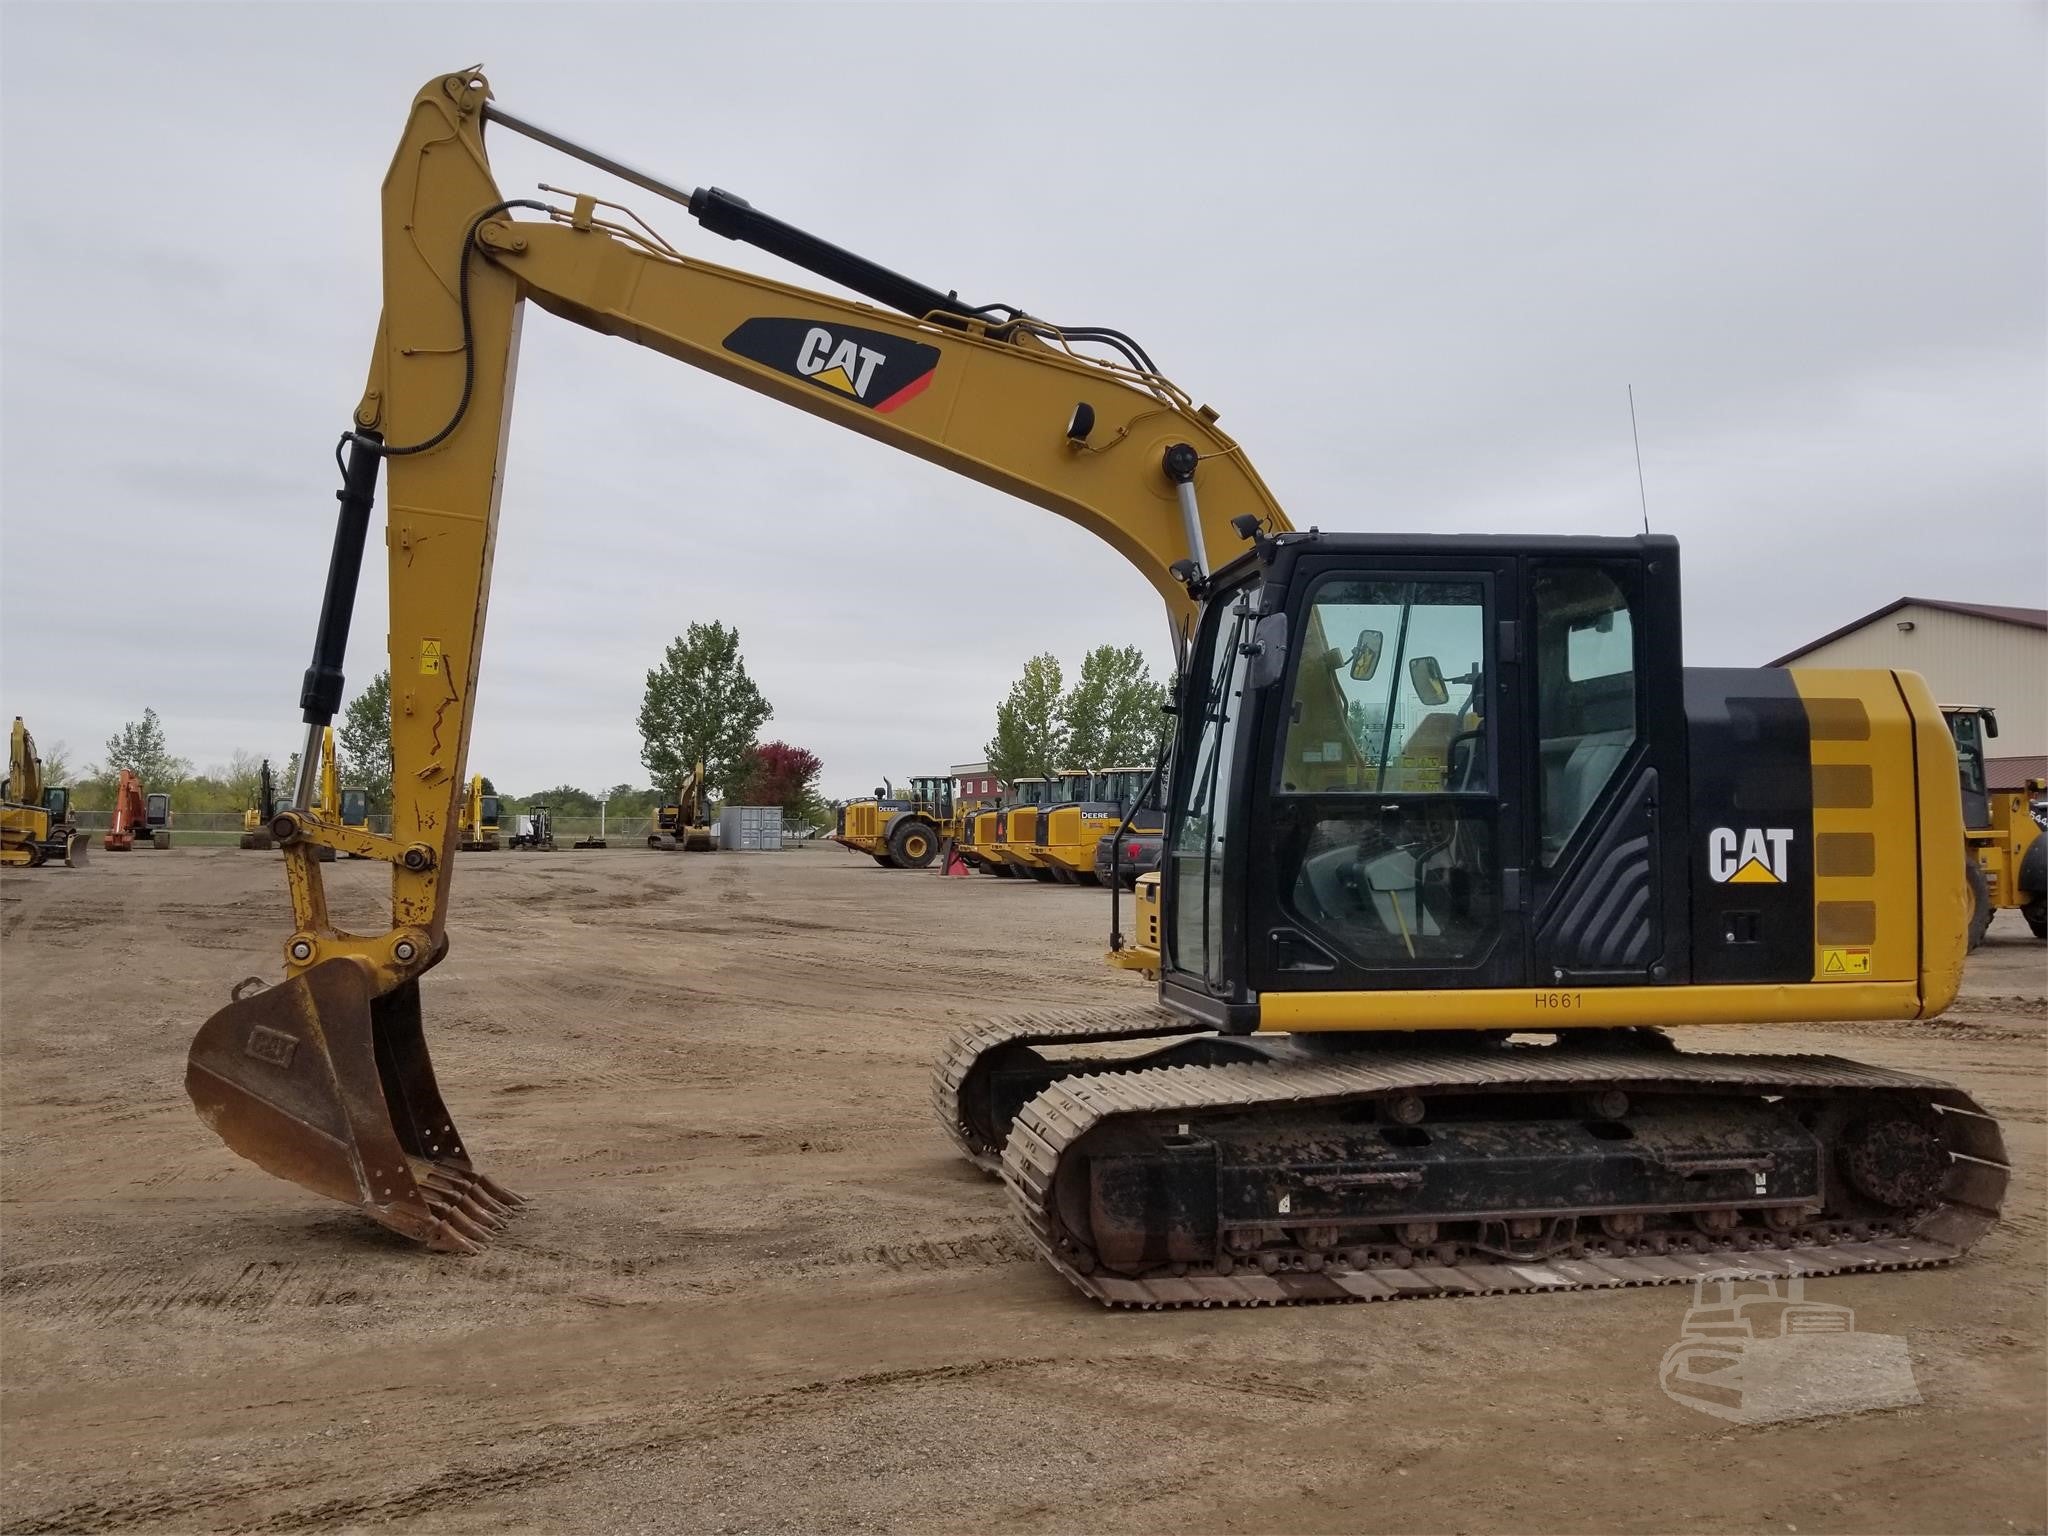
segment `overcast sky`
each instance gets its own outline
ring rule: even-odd
[[[376,192],[413,92],[430,77],[482,60],[501,105],[684,186],[710,184],[941,288],[1129,332],[1242,443],[1297,525],[1351,530],[1629,532],[1641,526],[1626,387],[1635,384],[1651,525],[1685,540],[1689,662],[1753,665],[1904,593],[2040,605],[2048,588],[2044,24],[2042,5],[609,6],[7,5],[4,10],[0,706],[84,763],[147,705],[195,764],[290,750],[334,517],[332,447],[361,391],[378,306]],[[525,329],[471,765],[510,790],[644,780],[634,722],[646,670],[691,619],[735,623],[778,735],[819,752],[836,794],[980,756],[999,697],[1030,654],[1119,642],[1168,656],[1158,598],[1109,548],[1053,516],[672,362],[535,312]],[[508,196],[543,180],[619,196],[689,253],[807,283],[774,259],[705,234],[678,208],[498,131],[492,161]],[[348,656],[351,693],[384,665],[385,599],[373,554]]]

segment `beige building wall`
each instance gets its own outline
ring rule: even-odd
[[[1920,672],[1941,704],[1989,705],[1996,710],[2001,734],[1985,746],[1988,757],[2048,754],[2048,631],[1909,603],[1825,644],[1787,660],[1789,667],[1885,668]]]

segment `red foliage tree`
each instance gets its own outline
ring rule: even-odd
[[[755,746],[745,759],[738,791],[729,797],[733,803],[782,806],[786,816],[799,817],[813,809],[816,800],[815,783],[822,770],[822,761],[813,753],[780,740]]]

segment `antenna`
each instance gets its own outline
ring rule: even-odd
[[[1639,495],[1645,536],[1651,532],[1647,509],[1646,491],[1644,485],[1640,444],[1632,382],[1627,387],[1631,418],[1631,427],[1639,485]]]

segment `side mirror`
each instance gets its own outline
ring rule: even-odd
[[[1369,681],[1375,676],[1384,645],[1384,637],[1381,631],[1367,629],[1360,632],[1349,660],[1349,674],[1354,681]]]
[[[1289,629],[1287,615],[1281,613],[1264,616],[1257,622],[1249,649],[1250,659],[1247,682],[1251,689],[1266,689],[1283,680],[1287,667]]]
[[[1448,702],[1448,688],[1439,664],[1435,656],[1420,656],[1412,659],[1409,666],[1411,681],[1418,698],[1426,705],[1434,707]]]

